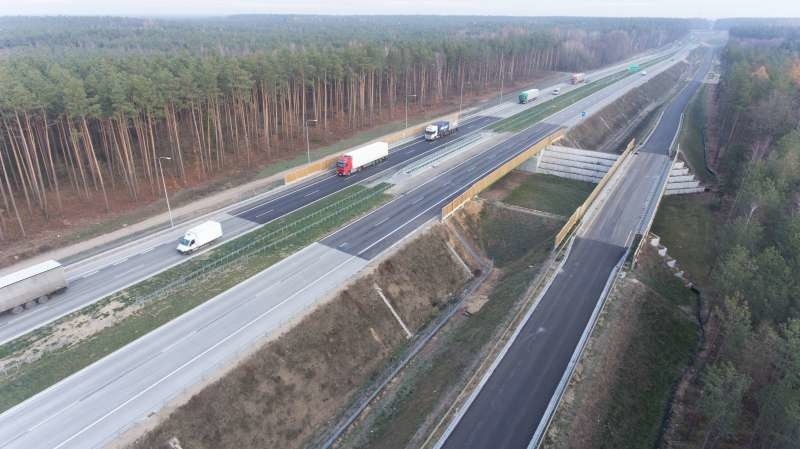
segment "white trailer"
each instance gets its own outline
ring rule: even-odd
[[[10,311],[14,313],[19,313],[25,308],[31,308],[37,303],[45,303],[52,295],[62,292],[67,288],[68,284],[64,268],[60,263],[54,260],[50,260],[45,262],[20,270],[0,278],[0,312]]]
[[[374,143],[352,150],[340,156],[336,164],[337,172],[339,176],[347,176],[369,166],[384,160],[388,157],[389,144],[385,142],[374,142]]]
[[[178,251],[185,254],[192,252],[205,245],[223,236],[221,224],[215,221],[207,221],[188,230],[185,234],[179,241],[177,248]]]
[[[571,84],[578,84],[586,81],[586,77],[585,73],[573,73],[571,77]]]
[[[518,97],[519,104],[524,104],[537,99],[540,93],[539,89],[532,89],[521,92]]]

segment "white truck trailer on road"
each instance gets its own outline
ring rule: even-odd
[[[188,230],[185,234],[179,241],[177,248],[178,251],[184,254],[190,253],[207,244],[223,236],[221,224],[215,221],[207,221]]]
[[[364,168],[378,163],[388,158],[389,146],[387,142],[374,142],[374,143],[355,149],[341,155],[336,164],[337,174],[340,176],[348,176],[359,171]]]
[[[25,308],[32,308],[37,302],[41,304],[47,301],[51,295],[59,293],[65,290],[68,284],[64,268],[60,263],[54,260],[50,260],[9,274],[0,278],[0,312],[10,311],[14,313],[19,313]]]

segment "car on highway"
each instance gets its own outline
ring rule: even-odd
[[[557,87],[553,89],[552,94],[555,95],[559,95],[560,93],[560,89],[561,88]]]

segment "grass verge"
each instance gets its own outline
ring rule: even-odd
[[[719,198],[709,193],[704,194],[667,196],[662,200],[653,225],[653,232],[661,237],[661,243],[668,246],[668,253],[677,259],[679,264],[686,269],[692,281],[704,286],[708,286],[709,277],[716,258],[716,250],[715,243],[721,226],[714,212],[720,208]]]
[[[494,258],[501,273],[485,304],[467,318],[462,315],[455,316],[397,379],[392,391],[372,407],[366,416],[338,447],[353,449],[379,448],[384,449],[397,449],[419,446],[441,410],[452,400],[469,377],[479,361],[520,306],[523,295],[549,253],[553,236],[562,222],[509,210],[487,204],[481,216],[481,236],[482,244],[490,257]]]
[[[605,422],[594,446],[600,448],[651,448],[657,440],[673,390],[693,354],[698,339],[698,329],[693,317],[693,308],[696,304],[696,296],[663,265],[663,260],[652,252],[649,257],[652,264],[643,263],[634,275],[648,287],[641,310],[635,324],[634,337],[623,355],[620,369],[611,388],[611,402]]]
[[[698,298],[675,277],[651,246],[646,244],[638,267],[618,282],[601,315],[545,438],[543,447],[547,449],[610,448],[648,449],[653,447],[659,437],[675,387],[694,354],[698,337],[698,328],[695,316]]]
[[[37,355],[35,360],[14,365],[4,370],[0,377],[0,411],[6,410],[127,344],[269,267],[342,225],[387,201],[389,197],[382,193],[387,186],[381,185],[370,189],[360,186],[354,186],[269,224],[251,233],[226,243],[215,249],[69,315],[0,347],[0,358],[13,357],[31,349],[37,343],[43,341],[72,320],[85,323],[94,319],[103,319],[135,304],[135,310],[120,320],[81,339]],[[337,212],[292,232],[291,225],[355,194],[360,195],[365,199],[345,209],[336,207]],[[225,265],[214,269],[213,275],[194,278],[190,286],[170,290],[161,295],[156,293],[188,273],[219,265],[222,260],[226,261]],[[247,243],[271,235],[275,237],[268,251],[250,252],[240,251]],[[265,248],[270,244],[270,238],[266,238],[258,245]],[[288,234],[280,230],[289,228]]]
[[[704,183],[714,183],[716,180],[715,176],[707,170],[704,148],[705,144],[704,139],[705,126],[706,122],[705,100],[707,92],[705,86],[701,88],[692,100],[688,107],[679,138],[680,148],[695,176]]]
[[[568,216],[572,214],[585,200],[595,187],[592,183],[568,179],[546,174],[530,174],[522,184],[517,187],[505,198],[504,202],[522,207]]]

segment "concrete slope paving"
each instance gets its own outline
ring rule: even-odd
[[[569,254],[563,269],[550,285],[492,372],[483,379],[483,386],[472,398],[438,444],[436,448],[507,449],[522,449],[527,448],[563,375],[595,308],[613,268],[622,256],[632,234],[641,231],[643,225],[655,212],[655,204],[670,167],[669,148],[678,129],[681,114],[710,66],[710,51],[691,82],[672,99],[660,121],[638,155],[634,155],[620,182],[613,189],[594,218],[584,225]]]

